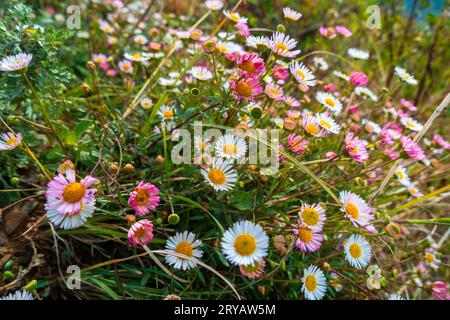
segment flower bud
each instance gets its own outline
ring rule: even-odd
[[[10,179],[10,183],[13,185],[15,185],[19,184],[20,180],[18,177],[13,177]]]
[[[33,292],[36,290],[38,284],[37,280],[34,279],[32,280],[25,285],[24,288],[26,291]]]
[[[216,44],[214,40],[210,39],[203,42],[202,47],[204,52],[208,54],[212,54],[215,50],[216,48]]]
[[[162,155],[158,155],[155,160],[157,164],[158,163],[159,164],[163,164],[165,161],[164,157]]]
[[[87,64],[88,69],[92,69],[92,70],[96,68],[96,66],[94,62],[92,61],[88,61]]]
[[[124,166],[124,170],[129,173],[133,172],[134,168],[135,167],[131,164],[129,163]]]
[[[173,213],[169,215],[168,219],[168,223],[172,225],[177,225],[179,223],[180,219],[179,215],[175,213]]]
[[[283,33],[287,32],[286,31],[286,29],[284,25],[280,24],[277,26],[277,31]]]

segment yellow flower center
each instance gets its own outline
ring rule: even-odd
[[[6,143],[6,146],[11,146],[16,143],[17,140],[16,137],[12,136],[6,141],[5,145]]]
[[[223,150],[224,154],[231,155],[236,155],[238,150],[237,146],[234,144],[225,144],[223,148]]]
[[[241,234],[236,238],[234,243],[234,247],[237,253],[242,256],[248,256],[255,252],[256,248],[256,241],[255,237],[249,234]]]
[[[167,118],[172,118],[174,115],[173,111],[171,110],[167,110],[163,112],[164,118],[169,119]]]
[[[417,190],[413,188],[408,188],[408,190],[412,195],[413,193],[413,195],[417,193]]]
[[[217,49],[221,52],[223,53],[227,53],[228,51],[227,47],[221,45],[217,45]]]
[[[326,104],[331,107],[335,107],[336,103],[335,102],[332,98],[326,98],[325,101]]]
[[[80,202],[86,193],[86,189],[85,186],[80,183],[76,182],[73,182],[64,187],[63,194],[64,201],[68,202],[69,203],[75,203]]]
[[[296,72],[298,76],[300,79],[300,80],[304,80],[305,78],[305,74],[304,72],[300,70],[296,70]]]
[[[149,196],[146,190],[144,189],[141,189],[137,190],[137,195],[136,195],[134,200],[136,204],[136,205],[141,206],[145,205],[148,201],[149,200]]]
[[[413,123],[409,122],[406,122],[406,125],[410,128],[414,128],[415,127]]]
[[[218,185],[222,185],[226,182],[226,178],[225,173],[221,170],[217,168],[212,168],[208,174],[208,176],[209,180],[214,184]]]
[[[314,136],[317,135],[318,135],[319,131],[318,127],[314,124],[312,123],[310,123],[305,126],[305,130],[310,134]]]
[[[358,219],[359,215],[359,210],[357,206],[351,203],[348,203],[345,209],[346,213],[352,217],[354,219]]]
[[[248,83],[244,81],[241,81],[236,84],[236,91],[240,96],[247,97],[251,96],[252,92],[252,88],[251,87]]]
[[[429,263],[433,263],[435,259],[433,254],[429,253],[427,253],[426,256],[426,258]]]
[[[252,74],[256,71],[255,68],[254,64],[250,61],[244,61],[239,67],[240,69],[245,71],[250,74]]]
[[[145,233],[145,229],[142,227],[140,228],[134,232],[134,236],[138,238],[139,238],[143,237]]]
[[[298,235],[300,239],[303,243],[307,243],[311,242],[312,238],[313,235],[311,230],[303,227],[298,230]]]
[[[230,13],[229,16],[229,18],[233,21],[238,22],[240,20],[240,16],[234,13]]]
[[[406,80],[408,80],[410,77],[408,74],[404,73],[402,73],[402,77]]]
[[[286,44],[285,44],[281,42],[277,42],[276,45],[276,52],[282,52],[280,53],[288,52],[289,50]]]
[[[141,59],[144,57],[142,55],[137,53],[133,53],[132,56],[133,58],[137,59]]]
[[[362,256],[362,250],[360,245],[356,243],[352,243],[350,246],[349,250],[350,254],[353,258],[358,259]]]
[[[398,170],[397,173],[398,178],[401,180],[405,177],[404,176],[402,172],[403,171]]]
[[[313,275],[308,275],[305,280],[305,285],[308,291],[312,292],[316,290],[317,286],[317,281],[315,276]]]
[[[188,243],[190,242],[182,241],[176,246],[175,251],[178,253],[191,257],[192,255],[193,249],[192,244]]]
[[[329,129],[331,128],[331,124],[325,120],[323,118],[321,121],[320,119],[320,124],[321,126],[326,128]]]
[[[310,208],[307,208],[301,213],[303,221],[307,224],[311,226],[316,226],[319,220],[319,216],[318,212],[314,209]]]

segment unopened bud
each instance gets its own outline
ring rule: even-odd
[[[90,69],[95,69],[96,67],[95,63],[92,61],[88,61],[87,63],[87,67]]]
[[[33,292],[36,290],[38,282],[36,282],[38,281],[34,279],[32,280],[25,285],[24,288],[26,291]]]
[[[125,217],[127,221],[131,224],[135,222],[136,220],[136,216],[132,214],[127,214]]]
[[[175,213],[173,213],[169,215],[168,219],[168,223],[172,225],[175,225],[179,223],[180,219],[179,215]]]
[[[286,29],[284,25],[280,24],[277,26],[277,31],[284,33],[285,33]]]
[[[165,161],[164,157],[161,155],[159,155],[157,156],[155,161],[159,164],[163,164]]]
[[[124,170],[129,173],[133,172],[134,168],[135,167],[131,164],[129,163],[124,166]]]
[[[203,42],[202,47],[205,53],[210,54],[212,54],[216,48],[216,44],[214,40],[210,39]]]

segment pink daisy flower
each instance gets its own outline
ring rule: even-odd
[[[244,23],[239,23],[235,25],[235,27],[238,31],[239,35],[243,36],[245,37],[250,36],[250,31],[248,25]]]
[[[353,34],[352,33],[350,30],[343,26],[336,26],[335,28],[336,32],[337,32],[345,37],[349,37]]]
[[[334,28],[332,27],[320,27],[319,31],[321,35],[331,39],[336,37],[336,32]]]
[[[304,116],[302,125],[303,125],[304,130],[314,137],[321,137],[327,135],[328,133],[326,130],[321,128],[318,121],[317,121],[316,117],[307,115],[308,116]]]
[[[360,196],[349,191],[342,191],[339,195],[339,200],[342,205],[341,211],[344,212],[346,217],[352,222],[354,226],[358,226],[367,227],[372,219],[373,221],[373,217],[371,214],[372,209]]]
[[[447,150],[450,150],[450,143],[447,141],[441,136],[437,134],[434,134],[433,138],[433,142],[435,142],[437,144],[441,147]]]
[[[237,81],[231,81],[231,88],[236,95],[237,95],[239,100],[243,100],[245,99],[250,101],[254,101],[256,96],[263,92],[262,86],[261,86],[258,78],[244,78]]]
[[[274,79],[279,80],[284,80],[288,78],[289,76],[289,71],[286,69],[280,66],[277,66],[273,68],[272,72]]]
[[[304,252],[314,252],[318,250],[321,246],[323,241],[323,236],[321,233],[310,228],[305,225],[301,225],[300,227],[293,230],[294,234],[298,236],[296,243],[297,248]]]
[[[403,135],[400,139],[400,141],[404,150],[411,159],[418,160],[422,160],[426,158],[426,156],[420,146],[408,137]]]
[[[400,104],[406,108],[410,111],[413,112],[417,111],[417,107],[411,102],[408,100],[404,99],[400,99]]]
[[[154,237],[153,232],[153,226],[152,222],[146,219],[144,219],[134,223],[130,228],[128,232],[128,239],[131,245],[145,245],[150,242],[153,238]]]
[[[268,97],[277,101],[283,100],[283,90],[279,85],[272,83],[268,83],[265,88],[264,91],[265,93]]]
[[[437,300],[450,300],[450,296],[448,287],[446,283],[442,281],[437,281],[432,284],[432,294],[434,299]]]
[[[141,181],[137,187],[131,192],[129,197],[128,202],[131,207],[137,215],[143,215],[147,214],[151,210],[155,210],[158,205],[160,201],[159,193],[159,189],[155,186],[149,183],[144,183],[146,182]]]
[[[259,278],[263,273],[266,264],[264,259],[261,258],[260,260],[255,262],[252,264],[246,266],[244,265],[240,265],[240,270],[241,274],[251,280]]]
[[[90,203],[97,191],[95,188],[89,188],[92,184],[97,183],[99,180],[89,175],[87,176],[79,182],[76,181],[75,172],[69,165],[66,170],[55,176],[48,184],[46,194],[48,208],[55,208],[60,214],[69,216],[76,215],[85,205]]]
[[[355,72],[355,71],[350,74],[350,83],[354,86],[367,86],[367,85],[369,81],[367,76],[362,72]]]
[[[345,148],[348,153],[352,158],[361,163],[365,163],[368,159],[369,155],[366,148],[366,144],[357,137],[353,137],[353,133],[351,132],[349,133],[348,133],[345,139]]]
[[[242,75],[247,76],[255,76],[259,74],[265,70],[264,60],[260,58],[259,57],[257,53],[244,53],[237,61],[238,66]]]
[[[294,133],[293,133],[288,136],[288,143],[287,143],[292,152],[299,153],[303,153],[307,148],[308,144],[308,140],[305,140],[301,135],[297,135]]]

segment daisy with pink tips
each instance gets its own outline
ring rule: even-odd
[[[94,188],[89,188],[92,184],[97,183],[99,180],[89,175],[79,182],[76,181],[74,166],[71,161],[65,161],[58,169],[58,174],[48,184],[46,194],[47,202],[45,206],[47,218],[56,225],[64,229],[71,229],[76,228],[84,224],[94,211],[95,201],[95,194],[98,190]]]
[[[361,226],[366,227],[369,223],[372,217],[370,213],[372,209],[360,196],[349,191],[342,191],[339,195],[339,200],[342,205],[341,211],[344,212],[346,217],[352,222],[354,226]]]
[[[401,136],[400,141],[404,150],[411,159],[416,160],[423,160],[427,157],[423,151],[419,145],[407,136]]]
[[[340,26],[335,26],[335,28],[336,32],[344,36],[344,37],[348,37],[352,36],[352,32],[347,28],[343,26],[342,26],[338,25]]]
[[[293,133],[288,136],[288,146],[292,152],[299,153],[304,153],[307,148],[308,144],[308,140],[304,139],[301,135],[297,135]]]
[[[361,163],[365,163],[368,159],[369,155],[366,148],[366,143],[362,141],[357,137],[354,137],[352,132],[348,133],[345,139],[345,148],[348,153],[352,158]]]
[[[255,97],[263,92],[263,90],[259,80],[256,76],[253,78],[244,78],[237,81],[231,81],[231,88],[233,92],[239,100],[244,100],[255,101]]]
[[[131,207],[137,215],[146,215],[151,210],[155,210],[159,204],[160,200],[159,193],[159,189],[155,186],[150,183],[148,183],[141,181],[137,187],[131,192],[129,197],[128,202]]]
[[[154,237],[153,232],[153,224],[150,220],[144,219],[141,220],[136,222],[130,227],[130,228],[128,232],[128,239],[130,244],[135,245],[145,245],[150,242],[153,238]]]
[[[237,61],[240,73],[245,76],[254,76],[258,75],[264,71],[265,69],[264,60],[260,58],[259,57],[257,53],[244,53]]]
[[[269,48],[276,54],[283,57],[292,58],[296,57],[297,55],[301,53],[301,50],[293,50],[297,45],[297,41],[291,38],[290,36],[280,32],[275,32],[272,36],[269,41]]]
[[[272,83],[268,83],[265,88],[264,91],[267,96],[271,99],[272,99],[276,101],[280,101],[284,99],[283,96],[283,90],[279,85]]]
[[[259,278],[262,274],[263,274],[266,263],[264,259],[262,258],[258,261],[256,261],[252,264],[246,266],[244,265],[240,265],[240,270],[241,274],[251,280]]]
[[[316,117],[308,115],[305,115],[303,119],[303,127],[306,132],[315,137],[321,137],[327,135],[328,133],[326,130],[321,127]]]
[[[324,238],[322,234],[318,231],[316,231],[309,227],[305,225],[300,225],[300,227],[293,230],[294,234],[298,236],[296,243],[297,248],[304,252],[314,252],[318,250],[321,246]]]
[[[11,150],[15,148],[21,143],[22,139],[22,138],[20,134],[16,134],[12,132],[8,132],[0,134],[0,151],[2,151]]]

